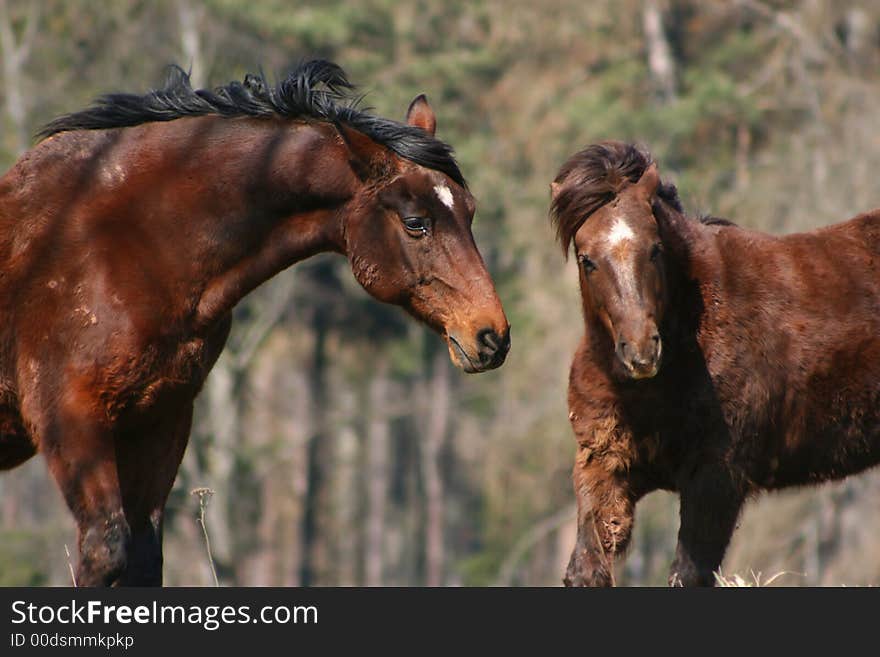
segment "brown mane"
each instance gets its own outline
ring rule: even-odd
[[[634,144],[617,141],[604,141],[587,147],[570,157],[561,167],[554,181],[560,186],[552,201],[550,210],[551,218],[556,228],[557,237],[567,258],[574,235],[588,218],[597,210],[614,199],[621,190],[628,184],[637,182],[645,171],[654,161],[649,152]],[[657,194],[678,211],[682,210],[676,187],[671,184],[660,184]]]

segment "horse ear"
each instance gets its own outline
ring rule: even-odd
[[[655,194],[660,183],[660,179],[658,169],[656,163],[652,163],[644,172],[638,181],[635,185],[638,194],[644,198],[650,200]]]
[[[555,200],[558,196],[562,188],[562,184],[558,182],[554,181],[550,183],[551,200]]]
[[[436,117],[424,94],[420,94],[410,103],[406,117],[406,121],[408,125],[420,128],[433,137],[436,131]]]
[[[369,137],[363,133],[341,122],[337,124],[337,128],[350,153],[349,161],[357,176],[362,180],[372,179],[377,176],[382,168],[385,157],[384,149]]]

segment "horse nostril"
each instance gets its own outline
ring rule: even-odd
[[[659,334],[655,334],[652,336],[652,340],[656,343],[659,343],[660,339],[660,338]]]
[[[510,346],[510,337],[508,331],[504,336],[500,336],[494,329],[484,329],[477,333],[477,340],[480,347],[480,354],[483,359],[488,360],[494,357],[498,354],[506,354]]]
[[[485,329],[478,334],[478,340],[483,346],[487,347],[493,352],[498,350],[499,342],[499,337],[495,331],[491,329]]]
[[[498,336],[496,333],[495,335],[498,339],[498,352],[505,354],[509,351],[511,343],[510,334],[509,330],[502,336]]]

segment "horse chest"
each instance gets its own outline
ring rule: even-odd
[[[194,337],[180,340],[157,350],[159,355],[153,360],[153,366],[136,388],[134,396],[134,409],[140,412],[154,410],[167,404],[175,405],[191,402],[200,389],[223,346],[216,338]]]
[[[201,381],[206,373],[206,348],[205,341],[199,338],[184,341],[178,344],[174,350],[169,353],[166,372],[170,379],[182,381]]]

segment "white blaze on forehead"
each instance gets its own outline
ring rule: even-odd
[[[445,184],[435,185],[433,189],[436,194],[442,203],[447,206],[450,210],[454,209],[454,201],[451,190]]]
[[[617,217],[607,237],[608,243],[613,246],[625,240],[630,240],[634,238],[634,234],[632,230],[622,217]]]
[[[618,291],[622,298],[633,298],[638,295],[639,285],[636,275],[635,258],[635,251],[628,249],[616,249],[617,246],[635,239],[635,233],[622,216],[614,216],[614,221],[605,238],[608,246],[614,255],[613,259],[612,274],[615,279]]]

